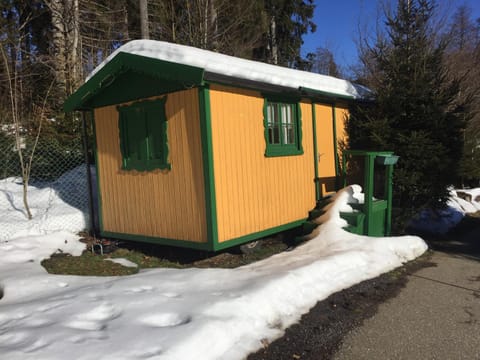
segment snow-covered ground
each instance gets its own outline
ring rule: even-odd
[[[40,266],[40,261],[59,249],[78,255],[84,247],[71,232],[57,232],[47,235],[17,237],[0,243],[0,287],[4,296],[0,301],[0,357],[7,359],[182,359],[241,359],[264,343],[282,335],[284,329],[295,322],[317,302],[337,291],[395,268],[423,253],[427,248],[422,239],[413,236],[382,238],[372,238],[351,234],[341,229],[346,224],[339,216],[339,212],[351,209],[347,204],[353,192],[351,186],[337,193],[326,214],[318,219],[322,224],[309,241],[289,252],[281,253],[253,264],[234,269],[151,269],[126,277],[87,277],[50,275]]]
[[[9,239],[13,237],[44,234],[54,231],[67,231],[75,233],[85,229],[88,223],[88,213],[87,208],[88,204],[86,174],[86,166],[79,166],[67,172],[54,181],[47,183],[32,183],[28,189],[28,198],[33,220],[27,220],[26,214],[23,203],[23,187],[20,178],[13,178],[0,179],[0,241]]]
[[[467,213],[475,213],[480,211],[480,188],[468,189],[452,189],[450,191],[450,198],[447,204],[447,208],[441,211],[423,210],[416,218],[411,221],[411,228],[419,233],[444,234],[460,222]]]

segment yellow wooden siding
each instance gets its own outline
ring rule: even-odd
[[[335,159],[334,148],[333,125],[333,118],[332,105],[320,104],[315,104],[317,141],[318,156],[319,154],[318,173],[321,191],[322,195],[324,195],[335,190]]]
[[[295,156],[265,157],[265,145],[263,118],[264,99],[258,92],[234,89],[218,86],[212,86],[210,91],[213,151],[218,233],[219,242],[222,242],[305,218],[315,205],[312,123],[311,103],[301,103],[303,131],[303,155]]]
[[[334,131],[333,122],[333,109],[331,104],[315,104],[316,116],[317,144],[319,155],[318,171],[320,180],[321,191],[323,195],[327,194],[336,190],[335,152],[335,148],[333,132]],[[337,143],[338,158],[341,165],[341,144],[346,141],[345,122],[348,115],[348,108],[344,105],[337,105],[335,107],[335,124]]]
[[[342,143],[344,146],[348,139],[346,131],[346,122],[349,116],[349,111],[347,105],[343,105],[337,104],[336,107],[336,127],[337,145],[339,154],[340,164],[341,162],[342,154],[341,149],[342,151]]]
[[[95,114],[100,191],[101,197],[103,229],[104,231],[201,242],[207,242],[206,227],[205,200],[198,99],[197,89],[169,94],[166,102],[167,130],[169,153],[170,171],[155,170],[147,172],[127,171],[121,170],[121,155],[119,141],[118,114],[115,105],[96,109]]]

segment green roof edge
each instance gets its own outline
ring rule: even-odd
[[[88,101],[103,89],[109,86],[119,74],[128,71],[132,71],[165,79],[177,81],[184,83],[186,88],[203,84],[204,69],[196,67],[128,53],[120,52],[111,60],[81,86],[70,96],[66,100],[63,107],[65,112],[77,110],[89,110]]]

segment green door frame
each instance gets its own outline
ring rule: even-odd
[[[318,203],[320,200],[322,195],[321,193],[319,173],[318,165],[319,159],[318,146],[317,141],[316,118],[316,111],[315,107],[316,103],[312,100],[312,120],[313,144],[314,152],[313,150],[314,172],[314,181],[316,201]]]
[[[335,168],[335,186],[336,190],[339,190],[341,183],[340,178],[341,174],[340,167],[340,161],[338,153],[337,139],[336,128],[336,110],[335,103],[319,103],[312,100],[312,116],[313,140],[314,154],[313,158],[314,164],[314,175],[315,173],[314,181],[315,187],[316,201],[319,202],[323,196],[320,183],[319,170],[318,164],[320,159],[318,150],[317,127],[317,122],[315,104],[322,104],[331,106],[331,113],[333,143],[333,147]]]

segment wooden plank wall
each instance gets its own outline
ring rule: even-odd
[[[322,195],[325,195],[336,190],[335,151],[333,117],[333,109],[331,104],[315,104],[316,116],[317,144],[317,148],[320,155],[319,159],[318,168]],[[339,163],[341,165],[341,142],[346,140],[345,126],[345,122],[348,116],[348,110],[347,105],[335,104],[336,119],[335,130],[336,128],[337,147]]]
[[[304,154],[297,156],[265,157],[265,145],[263,118],[264,99],[258,92],[234,89],[220,86],[212,86],[210,90],[212,126],[213,152],[219,242],[225,241],[306,218],[309,212],[315,205],[312,120],[312,111],[310,102],[301,103]]]
[[[348,119],[349,115],[348,105],[344,104],[336,104],[336,131],[339,154],[340,162],[341,164],[341,149],[340,144],[345,141],[347,141],[346,124],[346,120]]]
[[[118,113],[114,105],[95,109],[95,121],[97,141],[99,179],[100,185],[103,229],[104,231],[200,242],[207,242],[206,225],[204,179],[203,171],[199,113],[198,90],[192,89],[169,94],[166,103],[166,111],[168,126],[169,161],[172,167],[170,171],[162,171],[158,170],[149,172],[125,171],[121,170],[121,159],[118,124]]]
[[[319,155],[318,171],[321,191],[323,196],[324,195],[335,190],[335,162],[333,129],[333,120],[332,105],[328,104],[315,104],[317,139],[317,147]]]

